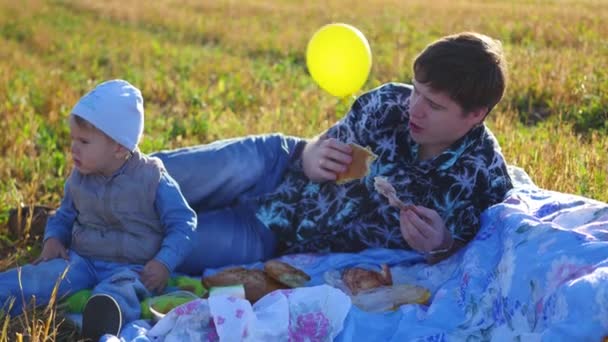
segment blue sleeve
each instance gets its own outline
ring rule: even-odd
[[[64,188],[64,194],[60,206],[56,211],[54,215],[49,218],[46,227],[43,242],[50,238],[57,238],[66,248],[70,246],[71,240],[72,228],[77,216],[77,213],[66,185]]]
[[[197,218],[195,213],[187,203],[181,192],[178,184],[168,173],[163,171],[156,194],[155,207],[159,215],[160,220],[165,232],[165,238],[163,239],[161,247],[155,258],[166,266],[171,273],[187,256],[192,251],[193,237],[197,224]]]

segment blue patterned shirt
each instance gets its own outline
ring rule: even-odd
[[[501,201],[512,184],[497,142],[485,124],[474,128],[442,153],[429,160],[418,161],[418,144],[412,140],[408,126],[411,85],[388,83],[362,95],[354,103],[346,116],[327,131],[326,135],[347,143],[354,142],[362,146],[369,146],[378,157],[365,178],[339,185],[332,181],[317,183],[310,181],[303,172],[301,158],[296,158],[289,166],[282,181],[274,192],[262,198],[257,217],[278,236],[278,253],[316,252],[353,252],[372,247],[409,248],[400,231],[399,210],[390,206],[384,197],[374,190],[374,177],[383,176],[395,187],[398,197],[406,203],[410,202],[436,210],[443,219],[455,239],[466,242],[472,239],[479,229],[481,211]]]

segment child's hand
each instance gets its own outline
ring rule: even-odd
[[[163,264],[156,260],[152,259],[146,263],[143,270],[140,273],[140,278],[142,282],[149,291],[157,293],[162,293],[166,286],[169,278],[169,271]]]
[[[69,257],[66,249],[60,241],[56,238],[50,238],[45,241],[42,252],[38,258],[31,263],[37,264],[43,261],[48,261],[52,259],[58,258],[62,258],[69,261]]]

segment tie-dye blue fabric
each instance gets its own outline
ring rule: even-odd
[[[277,235],[279,241],[278,252],[283,253],[314,252],[352,252],[371,247],[398,248],[409,248],[400,231],[398,210],[388,205],[387,200],[374,190],[374,176],[384,176],[395,186],[399,198],[405,202],[423,206],[436,210],[444,220],[455,238],[466,242],[472,239],[478,230],[480,214],[486,208],[501,201],[512,186],[503,157],[495,139],[485,125],[477,126],[441,154],[430,160],[418,161],[418,145],[411,138],[408,127],[409,115],[408,110],[411,87],[404,84],[388,83],[360,96],[343,119],[328,130],[325,135],[348,143],[352,142],[369,147],[379,157],[371,166],[369,174],[365,178],[339,185],[334,182],[317,183],[309,181],[303,172],[300,158],[296,159],[288,168],[283,180],[274,192],[261,198],[257,217]]]

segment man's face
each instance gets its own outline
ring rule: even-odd
[[[96,129],[77,124],[73,116],[70,119],[71,149],[74,165],[82,174],[93,174],[97,173],[109,176],[111,169],[111,165],[115,165],[115,155],[117,151],[118,144]]]
[[[484,108],[469,112],[465,112],[460,105],[456,102],[445,92],[435,91],[424,83],[420,83],[414,80],[413,84],[414,88],[410,97],[410,116],[409,127],[412,139],[420,145],[420,159],[427,159],[436,156],[445,150],[453,143],[462,137],[477,124],[482,122],[486,111]]]

